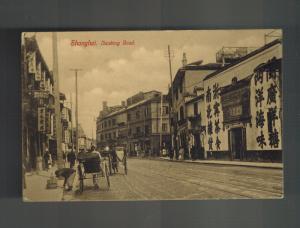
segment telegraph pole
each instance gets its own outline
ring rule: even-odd
[[[55,107],[55,116],[56,132],[57,152],[57,160],[58,168],[62,168],[64,167],[62,151],[62,133],[61,122],[60,101],[59,81],[58,68],[58,62],[57,41],[57,33],[53,31],[52,35],[53,47],[53,69],[54,87]]]
[[[172,72],[171,55],[170,45],[168,45],[168,56],[169,66],[170,82],[170,86],[171,100],[170,104],[169,119],[170,130],[171,140],[171,150],[174,149],[174,157],[176,156],[175,154],[174,141],[172,133],[172,129],[173,129],[171,125],[172,125],[173,111],[173,100],[174,102],[173,95],[174,97],[173,90],[173,85]],[[174,121],[173,122],[174,124]]]
[[[70,93],[70,101],[71,115],[71,136],[72,150],[72,152],[74,148],[73,135],[73,115],[72,100],[72,93]]]
[[[81,69],[70,69],[70,70],[75,72],[75,92],[76,98],[75,102],[76,106],[75,112],[76,124],[76,151],[77,155],[79,153],[79,149],[78,134],[78,71],[81,71]]]
[[[163,114],[163,104],[162,106],[163,100],[163,94],[161,94],[160,105],[160,157],[162,154],[162,131],[163,131],[162,127],[163,123],[162,124],[163,120],[162,116]]]

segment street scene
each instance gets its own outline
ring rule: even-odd
[[[279,199],[284,197],[282,123],[282,31],[272,29],[256,30],[209,30],[106,32],[24,32],[21,37],[22,89],[22,155],[23,201],[28,202],[122,200],[190,200],[225,199]]]

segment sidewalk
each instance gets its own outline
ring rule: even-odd
[[[159,159],[161,160],[177,162],[193,163],[200,164],[209,164],[222,165],[241,166],[249,167],[268,168],[279,169],[283,169],[283,164],[281,163],[262,162],[256,162],[238,161],[234,161],[216,160],[173,160],[168,157],[160,157]]]
[[[23,201],[26,202],[33,202],[40,201],[38,202],[55,201],[60,201],[65,200],[70,197],[69,194],[64,193],[63,188],[63,180],[58,180],[58,187],[54,189],[48,189],[46,188],[47,182],[51,175],[52,173],[55,177],[55,170],[57,170],[57,166],[53,167],[47,171],[43,170],[43,171],[28,173],[25,174],[26,184],[26,189],[23,189]]]

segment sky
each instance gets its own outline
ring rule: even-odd
[[[73,110],[75,106],[75,73],[69,69],[77,68],[81,69],[78,74],[78,93],[79,121],[85,133],[89,137],[95,137],[96,125],[95,120],[102,108],[102,102],[107,101],[109,106],[120,104],[124,100],[140,91],[145,91],[156,90],[166,93],[170,80],[169,68],[167,54],[167,48],[170,44],[171,52],[172,73],[173,78],[177,71],[182,65],[182,56],[185,51],[188,63],[201,60],[205,63],[215,62],[215,55],[218,50],[225,46],[244,47],[260,47],[264,45],[264,35],[274,30],[192,30],[181,31],[165,31],[99,32],[61,32],[57,33],[58,39],[58,57],[59,79],[59,90],[65,94],[69,102],[72,96]],[[38,32],[35,33],[38,44],[42,54],[50,70],[52,70],[52,32]],[[84,46],[80,45],[71,45],[76,42],[96,42],[97,45]],[[100,45],[112,41],[115,43],[120,42],[120,45]],[[135,43],[132,45],[122,45],[123,40]]]

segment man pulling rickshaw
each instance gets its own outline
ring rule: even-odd
[[[84,180],[87,179],[93,179],[93,183],[98,189],[99,185],[98,182],[100,177],[104,177],[106,181],[107,185],[107,189],[109,189],[110,185],[110,183],[107,164],[104,161],[103,163],[101,155],[92,144],[90,152],[84,153],[83,153],[79,156],[78,154],[78,159],[79,163],[78,167],[79,185],[79,191],[83,193],[84,187]]]

